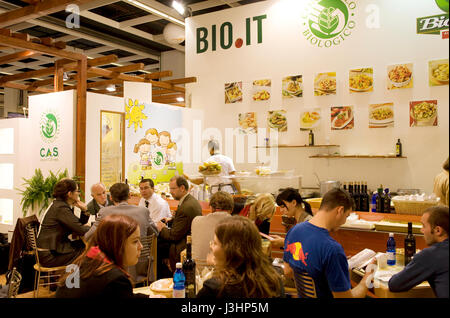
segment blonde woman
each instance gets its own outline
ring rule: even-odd
[[[245,216],[254,222],[260,232],[268,235],[270,230],[270,223],[272,219],[276,209],[276,205],[275,200],[272,194],[268,193],[263,193],[254,198],[248,199],[244,208],[240,213],[241,216]]]

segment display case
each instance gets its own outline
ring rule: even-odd
[[[277,173],[271,173],[273,174],[261,175],[236,175],[236,181],[240,183],[241,190],[244,194],[248,194],[271,193],[277,195],[281,189],[291,187],[298,190],[300,192],[302,189],[302,176],[300,175]]]

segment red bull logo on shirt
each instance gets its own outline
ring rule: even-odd
[[[290,252],[294,260],[299,261],[301,261],[306,267],[307,265],[306,261],[308,253],[304,253],[302,246],[303,245],[299,242],[294,242],[296,243],[288,244],[287,245],[287,250],[286,248],[285,252]]]

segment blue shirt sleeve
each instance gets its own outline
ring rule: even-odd
[[[351,288],[347,259],[341,247],[340,249],[332,249],[326,260],[326,264],[325,273],[328,283],[329,287],[332,292],[342,292],[350,290]]]
[[[432,273],[432,269],[429,262],[427,264],[426,260],[429,256],[427,250],[423,250],[423,251],[415,255],[410,263],[400,272],[392,276],[388,283],[390,291],[395,292],[400,292],[407,291],[411,289],[417,285],[428,279]]]

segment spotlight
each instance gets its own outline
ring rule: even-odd
[[[69,77],[66,71],[65,73],[64,71],[63,76],[63,81],[65,81],[69,80]]]
[[[175,1],[172,2],[172,6],[180,15],[184,15],[185,11],[185,9],[184,5],[180,3],[181,2],[175,0]]]
[[[175,99],[179,102],[184,102],[184,98],[182,97],[178,97]]]
[[[112,92],[116,91],[116,88],[114,84],[111,84],[107,86],[106,89],[107,90],[110,92]]]

